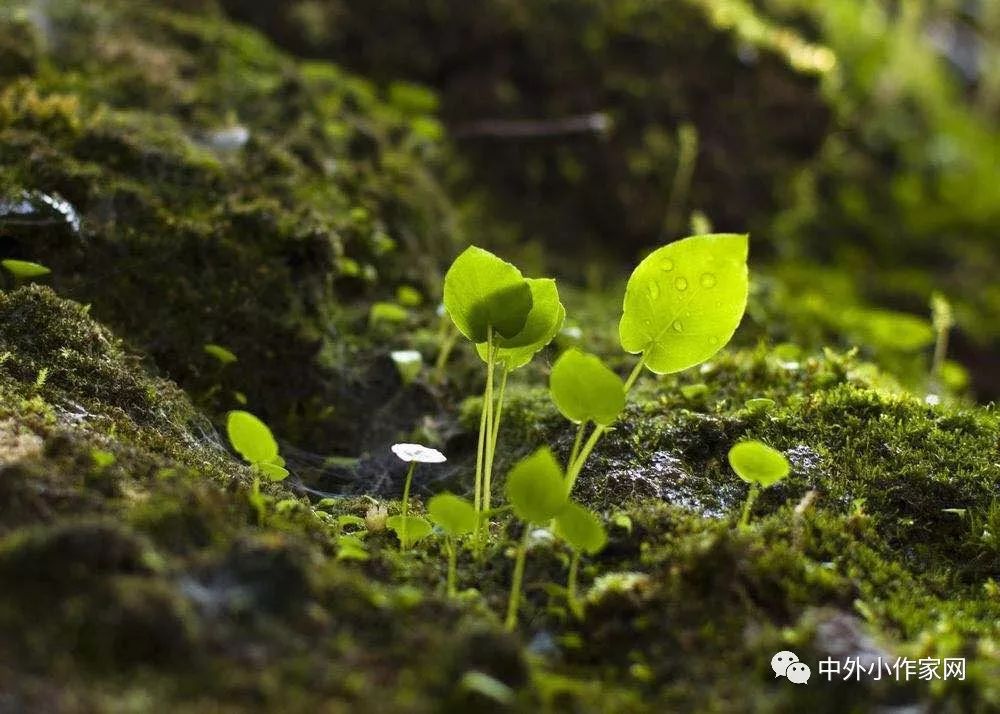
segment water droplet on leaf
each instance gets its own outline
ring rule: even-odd
[[[682,323],[678,320],[675,320],[672,324],[672,326],[673,330],[677,332],[682,332],[683,331],[683,327]]]
[[[714,274],[709,272],[705,272],[707,273],[702,274],[700,279],[701,285],[705,288],[711,288],[715,286],[717,282],[717,280]]]
[[[659,298],[660,294],[660,289],[659,284],[655,282],[651,282],[648,286],[647,291],[650,299],[655,300]]]
[[[665,259],[661,264],[661,269],[665,272],[669,272],[673,270],[674,266],[674,262],[670,259]]]
[[[688,281],[683,277],[679,277],[675,279],[674,284],[675,288],[679,291],[683,291],[687,289],[688,285]]]

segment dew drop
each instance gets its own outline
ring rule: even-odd
[[[674,266],[674,262],[670,259],[665,259],[661,264],[661,269],[665,272],[669,272],[673,270]]]
[[[688,281],[683,277],[679,277],[675,279],[674,284],[675,288],[679,291],[685,291],[688,286]]]
[[[705,288],[711,288],[715,286],[717,282],[717,280],[714,274],[709,272],[701,274],[700,283]]]
[[[708,337],[708,341],[710,345],[715,346],[719,343],[719,338],[713,335]]]
[[[682,332],[683,330],[683,326],[680,320],[676,320],[672,323],[672,327],[674,331],[678,332]]]
[[[647,290],[650,300],[656,300],[660,295],[660,288],[658,283],[654,281],[649,283]]]

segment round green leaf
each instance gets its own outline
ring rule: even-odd
[[[430,534],[432,530],[431,524],[427,520],[422,517],[409,515],[405,517],[401,515],[395,515],[386,519],[386,527],[395,532],[401,543],[405,548],[413,544]]]
[[[444,285],[444,307],[460,332],[474,343],[487,342],[490,326],[500,337],[512,337],[522,330],[532,306],[532,293],[528,283],[515,266],[480,248],[473,246],[468,248],[455,260],[445,276]]]
[[[236,410],[229,413],[227,420],[227,432],[230,442],[235,450],[245,459],[252,464],[274,463],[278,457],[278,446],[269,428],[256,417],[248,412]]]
[[[705,361],[729,342],[745,311],[749,285],[747,264],[748,236],[732,234],[711,234],[686,238],[657,249],[638,265],[628,280],[619,330],[622,347],[630,353],[644,353],[645,365],[656,374],[677,372]]]
[[[590,420],[602,425],[608,425],[616,420],[625,407],[625,393],[623,381],[597,357],[574,348],[563,353],[553,366],[550,376],[550,394],[559,411],[568,419],[576,423],[582,423]]]
[[[508,474],[506,486],[507,497],[516,515],[522,520],[537,523],[543,523],[556,516],[563,508],[567,499],[566,484],[560,467],[549,447],[542,447],[515,465]]]
[[[452,536],[460,536],[472,532],[475,528],[477,515],[474,505],[467,500],[450,493],[443,493],[435,496],[428,502],[428,511],[430,518],[448,534]]]
[[[506,365],[508,370],[518,369],[529,363],[536,353],[550,343],[560,329],[565,318],[565,307],[561,304],[555,280],[550,279],[526,279],[532,294],[532,306],[524,325],[520,332],[510,338],[498,336],[495,343],[501,348],[497,352],[497,360]],[[484,343],[479,343],[476,348],[483,361],[487,360],[488,346]]]
[[[5,259],[0,264],[12,274],[15,278],[22,279],[30,279],[44,276],[49,274],[52,270],[42,265],[34,262],[12,259]]]
[[[567,541],[572,548],[585,554],[595,554],[602,550],[607,540],[607,535],[601,519],[595,514],[577,503],[569,502],[555,519],[555,529],[557,535]]]
[[[746,441],[737,444],[731,448],[728,455],[729,463],[740,478],[749,483],[758,483],[765,488],[785,478],[790,473],[790,464],[782,453],[758,441]]]

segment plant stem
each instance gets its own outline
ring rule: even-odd
[[[446,540],[448,555],[447,588],[447,595],[455,598],[456,592],[457,549],[454,537],[449,536]]]
[[[501,369],[501,376],[500,385],[497,393],[495,411],[493,416],[489,448],[487,455],[484,477],[483,495],[484,499],[484,512],[489,514],[491,507],[492,474],[502,414],[504,396],[509,372],[504,364]]]
[[[579,564],[579,552],[574,549],[569,569],[567,588],[567,598],[571,610],[578,619],[582,619],[582,611],[577,596],[577,576]]]
[[[409,543],[407,533],[408,500],[414,471],[416,466],[417,461],[411,461],[407,474],[404,487],[402,506],[402,525],[401,542],[404,549],[408,548]]]
[[[524,531],[517,552],[505,624],[505,630],[513,631],[517,623],[517,616],[524,573],[528,540],[530,536],[530,523],[524,523]]]
[[[444,371],[449,357],[457,341],[459,334],[458,330],[449,321],[439,338],[441,344],[434,368],[434,381],[441,384],[444,380]]]
[[[751,485],[738,525],[739,529],[744,529],[748,526],[752,508],[759,494],[759,488],[756,483]]]
[[[567,472],[575,461],[579,452],[586,425],[586,421],[580,423],[576,435],[566,466]]]
[[[492,439],[493,385],[493,360],[494,356],[492,327],[488,327],[487,336],[487,374],[482,406],[478,447],[474,504],[477,516],[474,534],[474,548],[479,556],[482,552],[482,516],[484,512],[484,474],[489,455],[489,449]]]

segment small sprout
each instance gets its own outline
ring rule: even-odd
[[[352,535],[341,535],[337,542],[338,546],[337,559],[342,560],[367,561],[370,557],[367,548],[362,540],[356,536]]]
[[[203,349],[205,353],[215,358],[224,366],[238,361],[237,356],[231,351],[226,348],[216,344],[209,343],[204,345]]]
[[[459,688],[465,691],[475,693],[504,707],[510,707],[515,701],[515,693],[512,688],[494,677],[479,671],[471,670],[465,672],[459,682]]]
[[[95,448],[91,450],[91,459],[98,470],[103,470],[115,463],[116,459],[115,455],[111,451]]]
[[[12,259],[6,259],[0,262],[0,264],[15,278],[15,284],[45,276],[50,274],[51,270],[45,266],[34,262]]]
[[[284,467],[284,460],[280,457],[277,443],[270,429],[256,417],[248,412],[236,410],[229,413],[227,420],[227,435],[234,449],[259,472],[271,480],[280,481],[288,476],[288,472]]]
[[[620,377],[603,364],[599,358],[576,349],[569,349],[556,360],[550,375],[550,393],[554,403],[565,418],[579,425],[591,420],[597,424],[609,425],[619,417],[625,406],[625,393],[624,384]]]
[[[336,259],[335,264],[340,275],[346,277],[360,277],[362,272],[360,264],[355,259],[348,257],[341,257]]]
[[[460,537],[474,532],[478,518],[474,505],[467,500],[449,493],[443,493],[435,496],[428,502],[428,512],[430,519],[442,529],[446,535],[446,544],[448,559],[447,592],[451,598],[456,594],[457,547],[456,540]]]
[[[568,499],[565,480],[561,469],[550,449],[542,447],[515,465],[508,475],[506,489],[508,500],[516,516],[525,522],[521,541],[518,547],[505,624],[506,629],[513,630],[516,624],[525,565],[528,542],[532,530],[530,524],[543,524],[556,517],[566,505]]]
[[[765,398],[753,398],[746,400],[745,405],[750,412],[761,413],[769,411],[775,407],[776,403],[773,399]]]
[[[403,461],[410,463],[405,482],[401,515],[391,517],[386,520],[386,526],[398,535],[402,548],[406,549],[413,543],[429,534],[431,530],[430,524],[421,517],[408,515],[408,503],[413,474],[417,463],[443,463],[447,458],[438,450],[418,444],[406,443],[398,443],[391,447],[392,452]]]
[[[232,394],[234,401],[240,405],[245,407],[248,403],[248,400],[246,396],[243,392],[239,391],[233,391]]]
[[[372,504],[366,512],[365,517],[366,527],[368,531],[373,533],[383,531],[386,527],[386,522],[388,518],[388,511],[386,505],[382,504]]]
[[[369,313],[369,325],[376,325],[385,323],[392,324],[397,324],[406,321],[409,317],[409,312],[404,308],[394,303],[388,302],[376,302],[371,307]]]
[[[784,479],[790,472],[790,464],[782,453],[758,441],[746,441],[737,444],[730,449],[728,459],[732,468],[741,479],[752,484],[738,526],[744,528],[749,522],[750,512],[761,488],[766,488]]]
[[[408,285],[402,285],[397,288],[396,293],[396,301],[401,305],[405,307],[419,307],[423,302],[423,295],[415,288]]]
[[[419,374],[423,366],[423,362],[421,353],[415,350],[402,350],[390,352],[390,356],[396,366],[397,370],[404,385],[410,384]]]
[[[599,517],[584,507],[570,501],[554,519],[555,533],[569,544],[573,550],[568,576],[567,597],[570,608],[578,618],[582,618],[583,611],[577,595],[577,577],[580,553],[594,555],[603,549],[607,541],[607,533]]]

